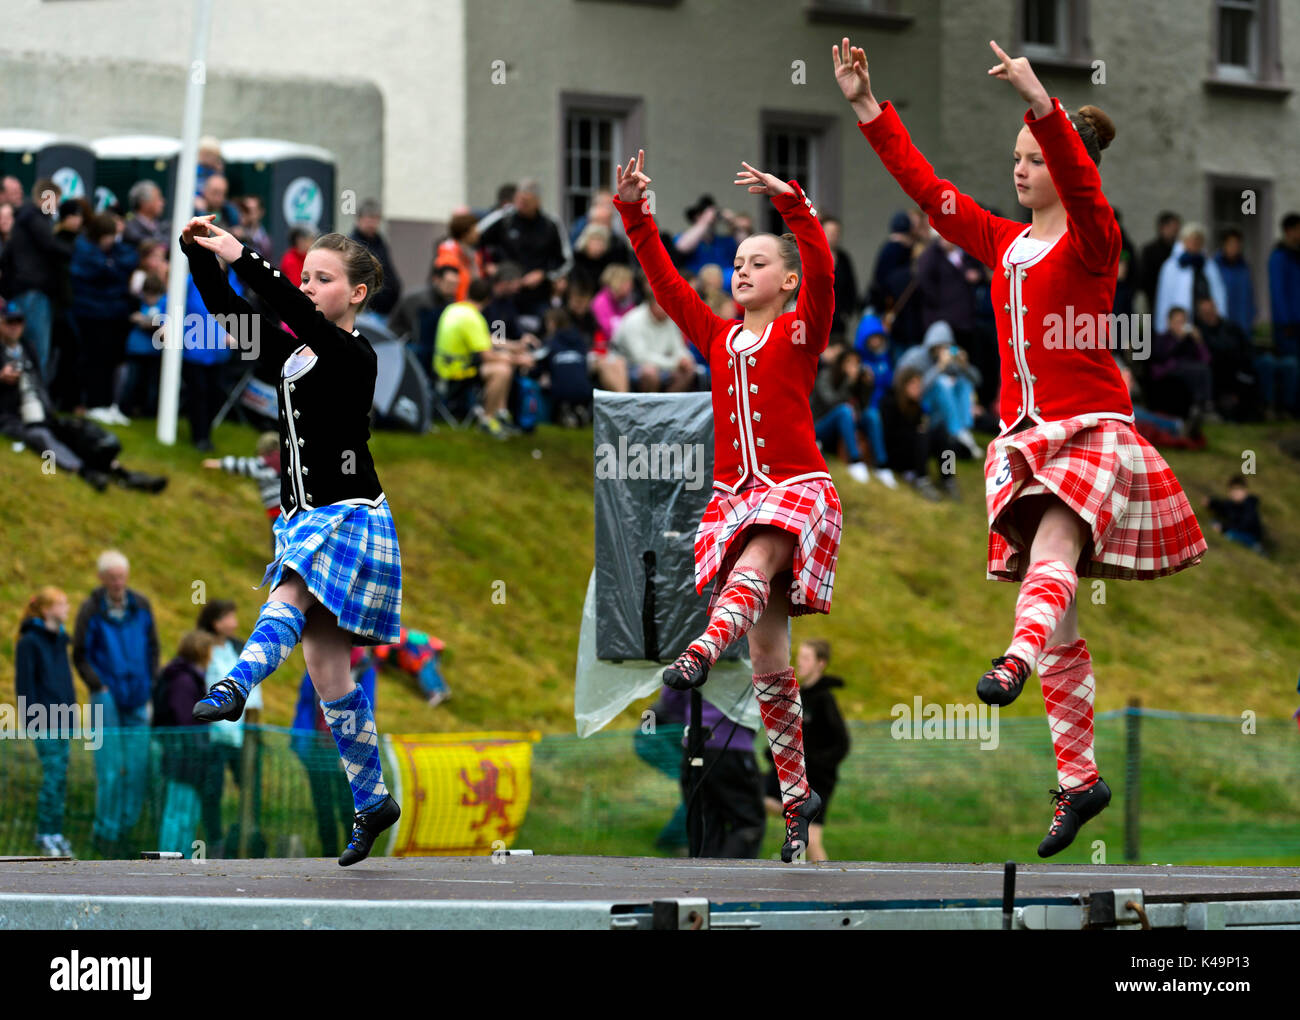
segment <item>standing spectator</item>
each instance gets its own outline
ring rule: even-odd
[[[612,264],[606,266],[599,278],[601,288],[592,301],[591,311],[601,329],[612,338],[621,319],[636,306],[637,300],[634,291],[634,273],[628,266]]]
[[[923,328],[927,330],[938,321],[946,322],[959,345],[969,351],[976,318],[975,294],[968,271],[967,256],[954,244],[936,234],[918,259],[916,267],[916,293],[914,300],[920,300]]]
[[[257,441],[255,457],[240,457],[230,456],[204,459],[202,465],[205,469],[218,470],[251,478],[258,486],[260,499],[270,525],[271,559],[275,559],[275,546],[274,525],[280,514],[280,477],[281,471],[279,437],[277,432],[269,431],[261,434]],[[205,626],[202,616],[198,625],[205,629],[212,629]],[[260,708],[260,693],[257,693],[258,704],[251,706]],[[222,672],[216,680],[228,674]],[[253,692],[261,691],[258,685]]]
[[[453,301],[463,301],[467,299],[469,286],[472,281],[485,276],[482,255],[477,248],[479,237],[476,217],[468,211],[453,214],[449,223],[449,236],[436,247],[434,267],[453,266],[459,270],[459,282]]]
[[[762,778],[754,751],[755,730],[734,723],[706,698],[702,703],[700,724],[705,733],[702,758],[705,775],[698,791],[694,795],[698,803],[688,805],[685,816],[688,834],[700,847],[700,858],[756,859],[759,853],[766,825],[762,792]],[[687,718],[690,694],[664,686],[658,704],[668,714]],[[684,804],[692,797],[693,772],[686,759],[689,735],[684,729],[681,745],[680,785]]]
[[[707,264],[716,264],[723,269],[723,288],[729,292],[738,243],[733,235],[733,227],[729,218],[733,214],[719,209],[711,194],[701,196],[684,214],[690,227],[672,239],[674,248],[684,259],[682,266],[689,275],[695,275]]]
[[[845,684],[842,678],[824,673],[830,662],[831,648],[829,641],[819,639],[802,642],[797,653],[796,665],[804,716],[803,733],[808,781],[822,795],[823,805],[809,827],[808,861],[819,862],[828,860],[824,844],[824,830],[830,798],[822,789],[833,792],[837,783],[839,766],[848,755],[851,745],[849,734],[833,692]],[[769,814],[780,814],[780,790],[776,771],[766,774],[765,800]]]
[[[89,690],[99,726],[103,727],[104,742],[95,755],[96,795],[94,842],[102,856],[114,857],[128,850],[126,842],[142,811],[149,763],[148,727],[150,699],[158,669],[159,641],[149,600],[128,587],[129,564],[125,556],[114,549],[101,554],[96,565],[100,583],[79,608],[73,635],[73,663]]]
[[[35,182],[30,199],[16,209],[13,229],[4,250],[4,263],[0,271],[0,277],[4,282],[4,295],[23,309],[26,319],[26,336],[37,355],[42,379],[48,381],[50,368],[53,301],[58,291],[61,271],[73,254],[66,237],[56,237],[51,220],[58,207],[61,190],[51,179],[43,178]]]
[[[161,277],[151,274],[144,279],[139,298],[139,309],[130,315],[131,328],[125,346],[126,368],[115,404],[127,418],[143,414],[153,416],[156,412],[160,376],[161,348],[153,341],[164,320],[166,305],[166,283]]]
[[[194,278],[189,276],[185,317],[199,316],[204,325],[201,336],[193,336],[184,343],[182,353],[182,376],[185,386],[185,402],[194,449],[204,452],[212,451],[211,433],[212,423],[224,400],[224,371],[231,357],[230,349],[236,342],[209,314]],[[236,274],[219,261],[235,294],[242,295],[244,287]]]
[[[211,786],[213,773],[220,767],[212,753],[209,725],[193,719],[193,707],[206,693],[204,677],[216,639],[211,633],[193,629],[182,637],[175,657],[162,669],[154,695],[153,728],[184,731],[158,734],[162,747],[161,772],[167,783],[158,839],[159,850],[192,855],[195,830],[201,811],[201,794]],[[215,844],[218,837],[208,829],[208,842]]]
[[[0,182],[4,202],[10,205],[16,210],[22,203],[24,199],[21,181],[16,176],[6,175]]]
[[[520,290],[516,298],[524,330],[535,333],[541,330],[541,318],[550,302],[555,282],[567,275],[574,262],[567,238],[556,222],[542,211],[537,180],[529,178],[520,182],[514,196],[511,208],[482,230],[482,244],[494,262],[513,261],[519,265],[523,273]]]
[[[91,218],[84,236],[77,238],[70,268],[73,291],[73,310],[82,349],[83,404],[88,407],[87,416],[106,424],[130,424],[128,420],[114,404],[116,372],[125,359],[126,338],[131,327],[130,316],[134,310],[129,288],[130,275],[138,263],[138,253],[118,239],[116,222],[109,213],[99,213]]]
[[[214,222],[223,229],[232,230],[240,225],[240,214],[238,208],[228,200],[228,180],[223,174],[214,172],[207,177],[200,186],[199,193],[195,200],[195,214],[212,213],[215,217]]]
[[[1231,540],[1257,551],[1262,551],[1263,533],[1258,497],[1249,493],[1246,480],[1242,475],[1235,475],[1228,482],[1228,498],[1206,498],[1205,505],[1215,516],[1213,528]]]
[[[1227,297],[1227,307],[1218,309],[1220,314],[1237,325],[1247,339],[1252,338],[1257,311],[1255,303],[1253,273],[1243,254],[1243,234],[1238,228],[1231,227],[1222,232],[1219,251],[1213,258],[1224,285]]]
[[[308,227],[299,225],[290,229],[288,237],[289,246],[280,260],[279,267],[288,279],[296,282],[301,280],[305,258],[315,239],[315,232]]]
[[[81,405],[82,389],[79,374],[82,358],[80,341],[73,312],[73,292],[69,258],[59,261],[57,273],[58,279],[51,301],[51,351],[46,383],[55,407],[61,410],[76,410],[79,414],[85,411]],[[90,215],[90,205],[83,199],[66,199],[59,204],[58,221],[54,228],[54,236],[60,247],[70,253],[74,250],[76,241]]]
[[[0,202],[0,254],[2,254],[4,246],[8,243],[14,226],[14,206],[6,202]]]
[[[376,199],[366,199],[360,205],[351,238],[366,247],[382,265],[382,287],[369,303],[369,310],[382,317],[389,315],[400,299],[402,291],[402,283],[390,255],[387,243],[380,231],[382,208]]]
[[[1210,355],[1211,387],[1217,409],[1225,417],[1238,421],[1258,420],[1263,415],[1259,400],[1253,345],[1238,324],[1220,315],[1211,298],[1203,297],[1197,303],[1195,324]]]
[[[1281,221],[1282,237],[1270,254],[1268,266],[1274,349],[1262,367],[1261,384],[1266,400],[1278,414],[1293,415],[1300,413],[1300,405],[1297,401],[1297,372],[1300,365],[1300,213],[1290,212]]]
[[[265,210],[260,197],[256,195],[248,195],[240,198],[236,203],[240,217],[238,225],[230,231],[247,245],[271,258],[273,246],[272,241],[264,226]]]
[[[834,286],[835,304],[831,329],[831,344],[841,343],[847,338],[858,313],[858,283],[854,266],[850,256],[840,245],[842,227],[839,218],[828,216],[823,219],[823,227],[835,261],[835,282]]]
[[[932,459],[937,461],[954,446],[943,424],[928,420],[921,406],[923,384],[921,370],[914,366],[905,366],[900,362],[895,373],[892,393],[881,402],[881,420],[890,468],[928,501],[938,501],[943,497],[928,476],[928,464]],[[943,470],[940,463],[941,484],[953,499],[958,498],[955,476]]]
[[[1115,210],[1116,221],[1120,226],[1121,247],[1117,273],[1116,295],[1112,308],[1114,314],[1127,316],[1133,313],[1133,300],[1137,285],[1138,269],[1138,253],[1132,239],[1124,228],[1120,210]]]
[[[888,336],[883,323],[876,315],[863,315],[858,328],[855,347],[861,359],[864,371],[869,371],[872,379],[872,391],[868,403],[860,409],[858,429],[868,436],[873,454],[877,477],[889,488],[896,488],[897,482],[889,466],[880,413],[881,402],[891,393],[894,373],[894,363]]]
[[[77,706],[68,654],[69,638],[64,628],[69,612],[68,597],[58,588],[47,586],[40,589],[29,601],[21,621],[15,652],[15,694],[30,712],[33,706],[43,706],[48,724],[44,731],[33,735],[33,742],[42,770],[42,780],[37,800],[36,841],[38,851],[45,856],[72,856],[72,848],[63,833],[66,798],[70,734],[61,727],[68,712]],[[25,724],[28,715],[20,709],[18,714]]]
[[[883,317],[892,307],[902,288],[896,285],[897,276],[902,270],[909,278],[917,224],[916,217],[905,211],[898,211],[891,217],[888,228],[889,232],[886,240],[878,251],[866,299],[868,305],[876,315]]]
[[[242,714],[238,720],[221,719],[208,723],[213,762],[207,783],[200,791],[205,831],[212,846],[222,846],[224,835],[221,819],[221,801],[227,767],[237,786],[243,787],[243,747],[246,737],[255,741],[259,739],[257,732],[245,733],[245,718]],[[239,625],[236,602],[226,599],[213,599],[200,610],[195,629],[209,636],[213,643],[211,657],[207,664],[203,679],[203,694],[207,692],[234,669],[246,643],[238,637]],[[253,775],[247,795],[252,799],[252,816],[255,841],[264,842],[260,834],[261,788],[261,754],[253,753]],[[263,706],[260,684],[253,689],[244,705],[244,713],[251,709],[260,712]],[[278,434],[270,433],[273,445],[278,445]],[[227,846],[238,845],[238,839],[226,842]]]
[[[1156,237],[1143,248],[1141,253],[1137,291],[1145,296],[1148,310],[1155,315],[1158,280],[1162,267],[1171,255],[1182,225],[1181,217],[1172,211],[1162,211],[1156,218]],[[1157,319],[1156,323],[1163,323],[1164,319]]]
[[[161,245],[166,253],[169,240],[169,225],[162,220],[165,209],[165,198],[161,189],[155,181],[144,179],[133,184],[128,193],[128,204],[131,210],[122,233],[122,242],[137,250],[143,242],[150,241]]]
[[[854,404],[871,392],[869,383],[863,393],[860,356],[851,348],[842,348],[833,363],[822,362],[810,398],[816,438],[825,454],[830,455],[842,448],[850,476],[857,482],[866,483],[870,481],[870,473],[860,453],[857,436],[857,414]]]
[[[611,350],[625,360],[630,383],[643,392],[681,392],[694,389],[698,366],[689,351],[681,331],[655,299],[653,292],[649,292],[645,301],[622,316],[614,330]]]
[[[165,285],[168,279],[169,269],[166,246],[160,242],[148,240],[140,243],[137,249],[138,263],[131,275],[128,289],[130,294],[138,297],[143,289],[145,279],[150,275],[157,276]]]
[[[1182,230],[1179,241],[1162,267],[1157,278],[1154,318],[1156,324],[1168,322],[1170,308],[1177,306],[1185,310],[1194,308],[1197,301],[1204,296],[1212,297],[1218,309],[1227,309],[1227,294],[1216,263],[1205,254],[1205,230],[1199,223],[1189,222]]]
[[[431,381],[434,377],[432,364],[439,320],[446,308],[457,301],[456,295],[460,289],[462,274],[459,266],[445,262],[431,266],[429,287],[403,297],[389,317],[389,327],[398,337],[405,337],[414,356]]]

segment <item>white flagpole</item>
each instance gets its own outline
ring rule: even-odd
[[[197,146],[201,127],[203,99],[207,68],[206,54],[210,32],[212,0],[194,0],[194,29],[184,112],[181,142],[173,200],[167,314],[166,342],[162,352],[157,431],[158,441],[172,446],[176,439],[185,309],[188,286],[188,262],[181,250],[179,236],[184,226],[193,215],[197,160]]]

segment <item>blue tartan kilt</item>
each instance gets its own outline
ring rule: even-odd
[[[302,577],[309,591],[335,616],[340,627],[353,635],[356,646],[397,643],[400,636],[401,582],[400,552],[394,525],[386,499],[377,506],[334,504],[300,512],[287,522],[282,515],[274,524],[276,558],[267,568],[260,587],[270,584],[272,591],[279,583],[285,567]]]

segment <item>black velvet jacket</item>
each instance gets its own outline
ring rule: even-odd
[[[300,511],[340,503],[378,506],[385,498],[368,449],[369,420],[377,374],[377,358],[368,340],[356,329],[350,333],[329,322],[292,280],[247,246],[230,267],[297,336],[296,340],[235,294],[213,253],[200,245],[182,243],[193,278],[209,314],[230,317],[222,324],[243,351],[253,351],[277,369],[281,443],[281,510],[287,520]],[[317,358],[286,379],[280,371],[288,357],[308,345]]]

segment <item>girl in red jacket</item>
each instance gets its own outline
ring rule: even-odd
[[[808,845],[809,823],[821,808],[821,798],[807,785],[802,738],[802,708],[790,656],[787,622],[791,615],[829,611],[842,521],[839,499],[816,443],[809,399],[821,354],[828,342],[833,306],[834,259],[812,204],[795,181],[783,182],[744,163],[734,183],[768,196],[795,234],[754,234],[740,244],[733,263],[732,296],[745,313],[742,321],[719,318],[674,268],[650,213],[643,151],[617,172],[618,192],[615,204],[657,301],[707,360],[711,371],[715,444],[713,493],[694,540],[697,592],[713,580],[708,627],[664,673],[664,683],[680,691],[701,685],[726,646],[747,633],[757,698],[781,785],[786,822],[782,860],[789,862]],[[793,312],[784,309],[798,295]]]
[[[1186,497],[1163,458],[1133,430],[1133,409],[1111,349],[1119,342],[1111,315],[1122,238],[1113,212],[1101,190],[1099,154],[1114,136],[1114,125],[1101,110],[1087,105],[1073,115],[1047,93],[1024,58],[1012,59],[991,41],[999,63],[987,73],[1010,83],[1030,107],[1014,146],[1013,180],[1020,204],[1033,212],[1030,225],[994,216],[938,176],[912,143],[891,103],[874,100],[864,52],[845,39],[832,51],[837,81],[859,117],[859,128],[902,189],[922,207],[939,233],[993,269],[993,299],[1001,356],[1001,433],[988,449],[985,470],[989,529],[988,577],[1021,582],[1011,644],[979,681],[977,692],[986,703],[1003,706],[1016,699],[1031,671],[1038,668],[1059,768],[1054,817],[1038,855],[1048,857],[1070,845],[1080,826],[1108,805],[1111,793],[1096,769],[1093,745],[1093,676],[1087,646],[1078,633],[1075,595],[1079,576],[1147,579],[1171,574],[1199,561],[1207,546]]]

